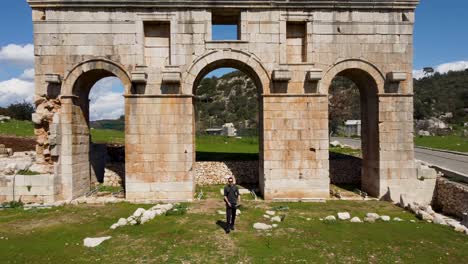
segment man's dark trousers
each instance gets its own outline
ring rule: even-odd
[[[226,216],[227,230],[233,229],[235,224],[236,212],[237,205],[232,203],[231,204],[231,208],[227,203],[226,206]]]

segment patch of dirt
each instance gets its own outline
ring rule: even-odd
[[[214,213],[218,210],[223,210],[225,207],[224,203],[225,202],[220,199],[208,199],[204,200],[201,200],[193,203],[190,208],[189,213]]]
[[[4,136],[0,136],[0,144],[4,144],[6,148],[12,148],[14,152],[33,151],[34,151],[36,146],[36,142],[34,138],[28,137],[24,137]]]

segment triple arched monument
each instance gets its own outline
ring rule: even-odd
[[[130,200],[192,200],[194,193],[194,95],[201,78],[207,73],[219,67],[232,67],[244,71],[254,81],[260,96],[261,122],[259,180],[264,197],[269,200],[310,200],[327,198],[329,194],[329,161],[328,90],[335,76],[345,76],[358,86],[361,94],[363,163],[362,168],[362,188],[375,197],[387,196],[397,199],[403,193],[410,191],[416,176],[413,143],[413,97],[412,74],[414,10],[419,0],[357,0],[337,1],[327,0],[207,1],[203,0],[179,1],[137,0],[28,0],[33,12],[37,111],[34,118],[38,140],[37,152],[40,162],[53,165],[56,199],[73,199],[90,190],[89,133],[89,91],[98,80],[111,76],[119,77],[125,88],[126,198]],[[237,40],[213,40],[213,25],[234,25],[237,29]]]

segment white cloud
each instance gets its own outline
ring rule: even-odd
[[[455,61],[457,62],[452,62],[441,64],[435,67],[434,68],[434,72],[440,73],[442,74],[446,73],[450,71],[462,71],[466,69],[468,69],[468,61]],[[414,70],[413,73],[413,78],[418,79],[420,79],[426,76],[426,75],[422,69],[418,69],[420,70]]]
[[[10,44],[8,45],[0,48],[0,62],[4,62],[9,63],[25,65],[32,65],[34,61],[34,47],[32,44],[20,45],[14,44]]]
[[[4,107],[8,106],[13,103],[21,102],[25,100],[32,103],[34,92],[34,82],[25,80],[21,80],[16,78],[5,81],[0,81],[0,107]]]
[[[35,70],[32,68],[24,70],[20,77],[20,79],[27,80],[33,80],[35,76]]]
[[[92,121],[106,119],[116,119],[124,114],[124,103],[123,92],[117,92],[114,90],[123,90],[122,85],[119,79],[115,77],[108,77],[110,78],[105,78],[96,83],[91,90],[90,95],[90,120]]]

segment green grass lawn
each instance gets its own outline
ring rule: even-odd
[[[0,135],[14,136],[21,137],[30,137],[34,136],[34,127],[31,121],[24,121],[13,120],[4,123],[0,123]]]
[[[219,136],[196,136],[197,160],[253,160],[258,159],[259,143],[258,137],[245,137],[241,139]],[[468,139],[457,135],[452,135],[448,136],[415,137],[415,145],[425,147],[463,152],[468,152]],[[25,137],[30,137],[34,136],[34,128],[32,123],[28,121],[21,121],[13,120],[9,122],[0,123],[0,135],[16,136]],[[92,129],[91,132],[93,142],[100,143],[109,143],[124,144],[125,133],[122,131],[107,129]],[[339,149],[331,147],[330,151],[351,155],[359,155],[359,151],[348,149]]]
[[[93,142],[96,143],[105,143],[120,144],[124,144],[125,142],[125,135],[124,131],[113,130],[109,129],[91,129],[91,137]]]
[[[152,205],[134,205],[125,203],[109,205],[82,205],[40,210],[25,211],[18,209],[0,211],[0,258],[2,263],[273,263],[463,263],[468,257],[468,236],[457,233],[445,227],[420,221],[412,223],[408,220],[415,220],[414,216],[387,202],[370,202],[330,201],[326,203],[290,203],[244,202],[242,213],[238,218],[236,230],[227,236],[217,223],[224,220],[224,216],[216,214],[216,210],[223,210],[223,202],[208,200],[189,204],[189,212],[184,215],[161,216],[144,225],[126,227],[110,231],[109,226],[121,217],[127,217],[139,207],[148,208]],[[363,217],[366,212],[373,212],[403,218],[404,222],[351,223],[347,222],[325,223],[318,218],[348,210],[353,216]],[[285,220],[274,231],[264,232],[254,230],[252,226],[255,222],[267,222],[262,216],[266,210],[280,205],[289,206]],[[82,243],[85,237],[109,236],[113,237],[96,248],[85,248]]]
[[[418,146],[428,147],[430,148],[450,150],[454,151],[463,152],[468,152],[468,138],[457,135],[451,135],[447,136],[441,136],[419,137],[415,137],[415,144]]]

